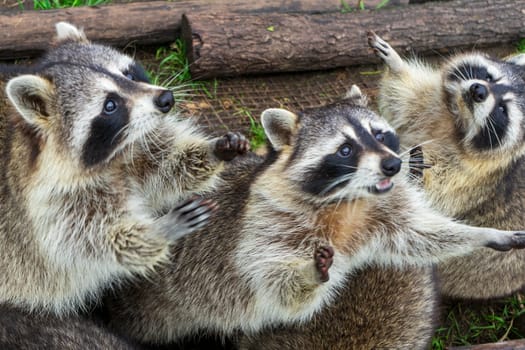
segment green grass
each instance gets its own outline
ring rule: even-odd
[[[356,6],[356,7],[351,6],[346,0],[340,0],[341,7],[340,9],[341,13],[348,13],[352,12],[356,10],[364,10],[366,7],[366,0],[358,0]],[[389,0],[382,0],[381,2],[374,7],[374,9],[379,9],[385,6],[389,3]]]
[[[486,303],[472,304],[459,302],[448,305],[444,321],[441,327],[438,328],[432,340],[432,344],[431,348],[435,350],[440,350],[444,349],[448,346],[457,346],[486,343],[523,338],[525,327],[525,308],[518,295]]]
[[[519,53],[525,53],[525,38],[524,38],[520,39],[520,40],[517,45],[517,49]]]
[[[34,10],[44,10],[64,8],[72,7],[87,6],[94,6],[106,4],[112,0],[34,0]]]
[[[188,61],[186,57],[186,49],[184,43],[178,38],[172,45],[168,47],[164,46],[160,47],[156,50],[155,57],[156,65],[149,70],[150,78],[153,84],[168,87],[175,87],[181,84],[191,81],[191,75]]]
[[[237,107],[234,115],[241,115],[248,118],[250,124],[249,133],[248,138],[249,136],[251,150],[255,150],[262,146],[266,143],[266,136],[263,128],[259,121],[254,118],[249,110],[244,107]]]

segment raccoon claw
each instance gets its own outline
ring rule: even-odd
[[[378,36],[372,31],[367,32],[368,44],[373,50],[376,55],[383,60],[390,69],[395,72],[401,72],[404,67],[403,61],[394,49],[385,41]]]
[[[319,273],[319,277],[321,282],[327,282],[329,279],[329,275],[328,271],[331,266],[333,262],[333,258],[334,252],[333,248],[330,246],[322,246],[317,248],[314,254],[316,268]]]
[[[207,224],[214,211],[217,209],[218,205],[213,200],[198,198],[192,198],[183,202],[174,208],[170,210],[167,214],[160,218],[163,233],[168,240],[173,241],[180,238],[201,228]]]
[[[517,232],[516,232],[510,237],[510,241],[504,243],[492,242],[487,243],[487,247],[491,248],[495,250],[504,252],[513,249],[524,249],[525,247],[525,232],[521,231]]]
[[[515,232],[512,237],[512,241],[511,246],[512,249],[524,249],[525,247],[525,232],[521,231],[519,232]]]
[[[390,45],[383,40],[372,31],[368,31],[367,36],[368,41],[368,45],[374,50],[375,54],[379,56],[380,58],[384,59],[388,56],[391,49]]]
[[[228,132],[227,134],[222,137],[217,141],[215,145],[214,154],[220,159],[225,161],[229,161],[233,159],[238,155],[244,154],[248,152],[250,147],[249,142],[241,133]]]

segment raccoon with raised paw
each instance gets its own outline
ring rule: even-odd
[[[357,270],[373,263],[383,266],[426,266],[446,258],[470,252],[477,247],[488,246],[498,249],[522,248],[525,244],[523,233],[506,232],[488,228],[475,228],[454,222],[429,208],[418,191],[407,185],[406,176],[400,174],[402,162],[398,154],[398,140],[392,128],[378,116],[364,107],[364,97],[355,86],[348,101],[318,109],[309,110],[297,115],[284,109],[269,109],[263,112],[261,120],[271,147],[266,157],[251,156],[234,161],[223,174],[224,185],[211,197],[221,203],[217,213],[201,231],[182,238],[173,245],[170,265],[160,268],[158,277],[122,288],[108,303],[111,327],[121,333],[145,342],[158,344],[177,340],[203,332],[231,335],[238,331],[252,335],[266,326],[307,321],[324,306],[331,302]]]
[[[70,24],[62,22],[56,25],[57,33],[55,46],[32,66],[1,66],[0,153],[3,165],[0,171],[0,270],[3,277],[0,286],[0,302],[60,314],[78,310],[88,300],[95,298],[101,290],[126,277],[145,275],[161,263],[168,261],[169,245],[206,222],[214,206],[211,202],[192,198],[194,194],[202,194],[216,186],[223,159],[230,159],[247,148],[245,139],[235,133],[214,140],[204,137],[190,121],[180,119],[173,113],[174,97],[171,91],[149,83],[144,70],[131,58],[109,47],[89,42],[83,32]]]
[[[458,54],[449,58],[438,68],[416,59],[403,60],[389,44],[372,32],[368,36],[368,43],[385,63],[387,68],[381,80],[378,101],[381,112],[397,130],[403,144],[407,147],[422,145],[425,161],[431,164],[431,168],[424,171],[423,184],[427,196],[432,206],[444,214],[477,226],[489,226],[509,230],[521,228],[525,225],[525,97],[525,55],[518,55],[506,60],[495,59],[478,52]],[[525,283],[525,251],[502,253],[487,249],[480,249],[467,256],[452,259],[438,266],[442,284],[442,292],[448,296],[467,298],[487,298],[507,295],[523,287]]]

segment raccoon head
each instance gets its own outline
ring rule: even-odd
[[[67,23],[57,23],[56,46],[45,55],[33,68],[34,74],[21,75],[10,80],[6,86],[7,95],[25,123],[34,129],[35,133],[45,140],[45,144],[52,143],[76,164],[88,169],[95,166],[108,163],[125,148],[140,140],[144,140],[159,124],[162,117],[171,110],[174,104],[174,98],[171,91],[150,84],[144,69],[131,58],[109,47],[90,43],[82,31]]]
[[[448,108],[454,116],[458,131],[458,135],[462,140],[465,150],[473,154],[492,152],[503,154],[522,147],[524,137],[525,91],[525,84],[522,73],[525,60],[522,55],[507,61],[495,60],[481,54],[472,53],[457,56],[451,60],[444,71],[443,79],[444,83],[444,91]]]
[[[366,107],[366,99],[357,87],[353,87],[347,99],[341,102],[323,107],[306,110],[298,115],[282,109],[268,109],[262,113],[261,121],[273,149],[278,152],[286,151],[286,165],[283,169],[283,181],[289,181],[303,196],[302,200],[324,204],[335,201],[349,201],[388,192],[394,186],[393,177],[400,171],[402,162],[398,155],[399,141],[394,131],[385,121]]]

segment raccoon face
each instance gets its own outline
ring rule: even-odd
[[[36,75],[26,75],[17,77],[8,82],[7,87],[8,96],[27,123],[33,126],[49,142],[56,142],[58,147],[68,151],[72,160],[87,168],[107,163],[126,148],[132,149],[133,143],[144,142],[151,138],[165,114],[171,110],[174,104],[174,98],[171,91],[151,85],[144,70],[131,58],[108,47],[89,43],[81,31],[69,25],[62,29],[58,27],[59,45],[48,53],[38,65]]]
[[[393,177],[400,172],[402,161],[396,153],[399,148],[399,141],[392,128],[381,118],[369,110],[355,104],[351,101],[305,111],[298,118],[296,134],[290,142],[291,150],[283,175],[307,196],[309,200],[321,203],[344,200],[351,200],[388,192],[394,186]],[[278,110],[268,110],[263,113],[262,120],[269,119],[272,113],[276,115]]]
[[[521,146],[524,138],[523,129],[525,106],[525,84],[521,73],[522,69],[517,63],[494,60],[480,54],[469,54],[456,57],[448,65],[443,76],[445,93],[448,108],[455,117],[459,135],[463,141],[465,149],[475,153],[484,152],[499,152],[508,151]]]

